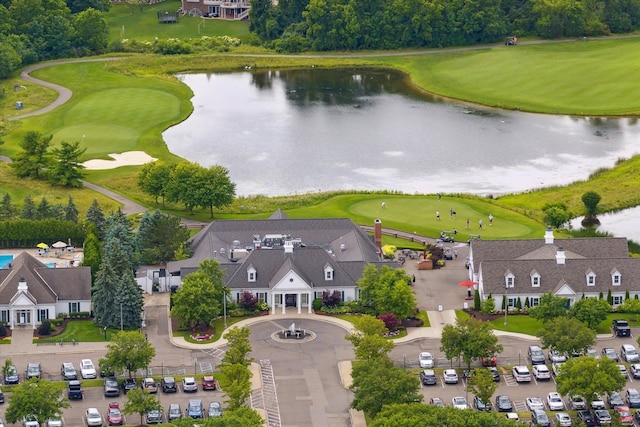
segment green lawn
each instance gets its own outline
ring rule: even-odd
[[[199,344],[206,344],[218,341],[221,337],[224,332],[224,318],[218,318],[213,322],[213,326],[215,329],[215,334],[209,340],[199,341],[192,340],[190,331],[186,330],[179,330],[171,335],[177,337],[183,337],[187,342]],[[234,324],[249,317],[227,317],[227,328],[231,327]]]
[[[505,318],[502,316],[491,321],[490,322],[493,328],[493,329],[511,332],[521,333],[530,335],[537,336],[539,331],[543,328],[542,322],[527,315],[507,315],[507,326],[504,325]]]
[[[95,326],[91,320],[74,320],[68,322],[65,329],[62,333],[50,338],[44,338],[40,341],[39,339],[34,339],[33,343],[45,341],[59,342],[61,340],[68,342],[74,339],[77,342],[105,342],[105,332],[102,328]],[[116,329],[107,329],[106,334],[107,342],[113,334],[120,331]]]

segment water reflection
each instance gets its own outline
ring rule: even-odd
[[[617,237],[625,237],[636,242],[640,243],[640,223],[637,218],[640,218],[640,206],[620,211],[598,215],[600,223],[597,231],[607,232]],[[581,222],[584,217],[579,217],[570,221],[571,227],[578,229],[582,227]]]
[[[171,152],[206,166],[220,163],[228,168],[240,195],[279,195],[343,189],[376,190],[395,190],[411,193],[459,192],[479,194],[502,194],[587,179],[590,173],[601,167],[612,167],[618,158],[627,158],[640,151],[639,127],[635,119],[585,118],[528,114],[486,108],[434,98],[415,90],[408,81],[395,72],[382,71],[309,69],[221,74],[183,74],[178,77],[193,89],[194,112],[186,121],[167,130],[164,137]]]

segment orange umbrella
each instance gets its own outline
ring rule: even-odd
[[[471,280],[468,280],[461,282],[457,285],[464,287],[471,287],[478,283],[476,282]]]

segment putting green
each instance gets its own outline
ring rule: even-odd
[[[135,129],[128,127],[112,125],[104,125],[92,123],[84,123],[86,124],[66,127],[59,130],[53,134],[53,144],[56,145],[62,141],[71,142],[81,142],[81,148],[88,148],[84,156],[93,158],[97,155],[101,156],[116,152],[122,152],[131,150],[135,148],[139,133]]]

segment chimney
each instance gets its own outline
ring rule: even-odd
[[[287,254],[293,253],[294,246],[292,241],[290,240],[288,240],[284,242],[284,253]]]
[[[552,229],[549,225],[546,229],[544,237],[545,240],[545,244],[553,244],[554,242],[554,238]]]
[[[382,255],[382,224],[380,219],[375,219],[374,222],[374,238],[375,244],[378,249],[380,254]]]
[[[22,276],[19,280],[18,285],[18,290],[21,291],[27,291],[28,289],[27,282],[26,284],[26,279],[23,277]]]
[[[557,265],[564,265],[566,260],[565,253],[563,247],[558,247],[557,251],[556,256]]]

